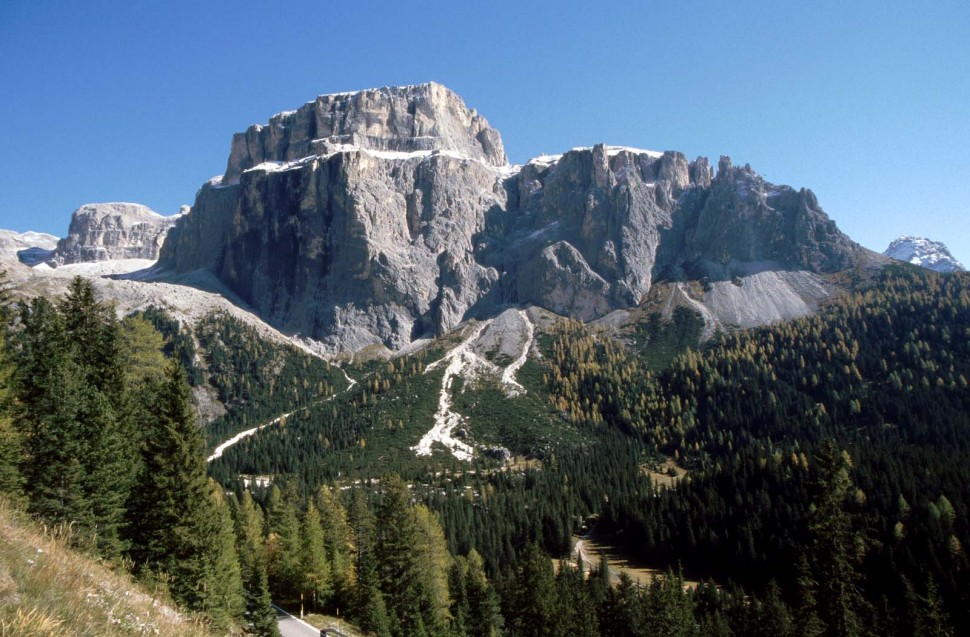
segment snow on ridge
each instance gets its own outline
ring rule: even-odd
[[[475,162],[487,168],[504,176],[509,176],[519,171],[521,166],[506,164],[502,166],[495,166],[480,159],[468,156],[452,150],[444,149],[437,149],[410,151],[399,151],[371,149],[352,144],[332,144],[328,152],[304,157],[289,161],[269,160],[244,170],[244,173],[253,171],[272,172],[280,172],[299,168],[316,160],[325,160],[339,154],[359,152],[376,158],[395,161],[403,161],[415,159],[425,159],[431,157],[444,156],[463,161]],[[217,187],[221,185],[222,176],[210,178],[208,183]]]
[[[665,152],[638,148],[627,146],[620,146],[606,145],[607,156],[612,157],[624,152],[628,152],[637,155],[646,155],[654,159],[660,159]],[[551,165],[556,163],[562,158],[565,153],[557,154],[542,154],[529,160],[527,164]],[[594,147],[584,146],[571,148],[568,152],[576,152],[591,151]]]
[[[942,272],[962,271],[965,269],[962,263],[954,258],[945,244],[922,237],[906,235],[893,241],[883,254],[892,258],[935,271]]]

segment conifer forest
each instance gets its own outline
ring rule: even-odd
[[[701,338],[702,319],[684,306],[665,319],[646,309],[635,330],[616,335],[563,318],[537,336],[538,351],[518,370],[523,392],[511,398],[490,381],[452,385],[453,406],[472,423],[463,435],[480,451],[468,462],[443,452],[420,457],[411,450],[436,410],[443,369],[432,365],[453,344],[444,339],[399,357],[334,364],[265,336],[225,313],[188,326],[157,307],[122,317],[78,276],[63,297],[22,299],[4,278],[0,303],[0,495],[50,526],[69,525],[74,548],[132,572],[226,634],[277,635],[275,605],[348,619],[362,634],[389,637],[741,635],[767,636],[960,635],[970,631],[970,274],[938,274],[899,264],[884,269],[806,318]],[[611,548],[592,561],[573,549],[580,539]],[[649,577],[633,578],[612,556],[649,567]],[[267,425],[214,455],[215,447],[240,432]],[[219,406],[200,417],[200,399]]]

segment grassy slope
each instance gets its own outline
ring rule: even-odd
[[[61,535],[42,528],[4,500],[0,499],[0,636],[67,635],[210,635],[199,619],[181,614],[168,604],[139,587],[129,576],[68,548]]]

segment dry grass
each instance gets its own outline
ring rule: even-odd
[[[0,637],[62,635],[210,635],[200,618],[187,616],[176,611],[171,604],[142,590],[128,574],[68,548],[63,529],[51,531],[40,526],[7,502],[0,498]]]
[[[633,582],[643,586],[649,585],[654,577],[666,575],[665,571],[658,570],[641,563],[618,551],[615,547],[593,539],[581,538],[575,541],[574,552],[571,561],[574,566],[577,554],[581,554],[587,574],[590,569],[599,567],[601,557],[605,555],[608,561],[611,581],[615,585],[619,580],[620,575],[624,573],[630,577]],[[684,580],[684,588],[695,588],[699,586],[699,582],[691,580]]]
[[[304,621],[319,629],[326,628],[336,629],[343,633],[349,637],[362,637],[363,634],[353,625],[340,618],[330,615],[326,615],[311,613],[304,616]]]
[[[670,488],[674,488],[680,480],[687,476],[687,471],[677,465],[673,458],[668,457],[660,467],[652,468],[647,465],[641,465],[640,469],[642,474],[651,478],[656,485]]]

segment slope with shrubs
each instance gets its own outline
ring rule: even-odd
[[[0,635],[102,635],[106,636],[139,634],[168,635],[210,635],[199,617],[178,612],[165,597],[141,587],[127,574],[70,548],[70,529],[63,527],[50,529],[36,523],[14,505],[0,497]]]

